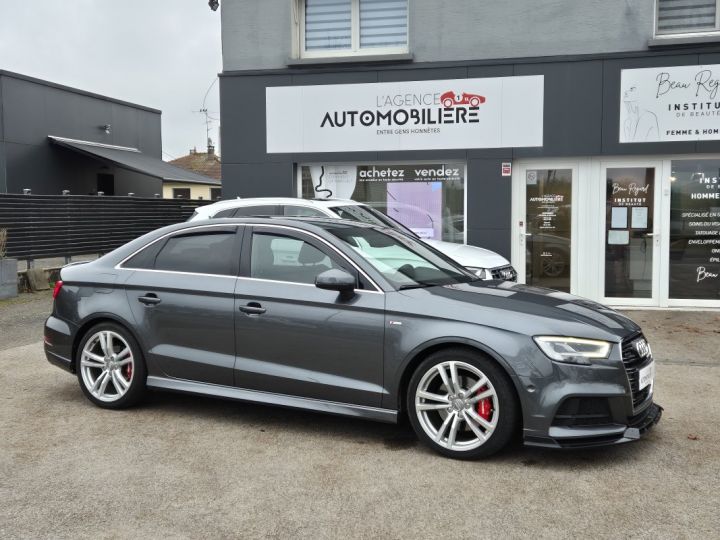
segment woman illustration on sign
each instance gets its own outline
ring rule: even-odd
[[[626,116],[623,124],[624,136],[623,142],[650,142],[659,140],[659,131],[658,120],[656,114],[649,110],[645,109],[641,110],[639,104],[639,97],[637,87],[633,86],[624,92],[623,99],[626,109]]]

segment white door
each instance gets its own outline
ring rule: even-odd
[[[596,231],[598,243],[597,257],[600,267],[600,301],[610,305],[633,306],[657,306],[661,304],[661,269],[667,262],[661,251],[662,241],[661,233],[666,228],[662,216],[663,172],[662,161],[630,159],[630,160],[600,161],[600,181],[596,192],[597,202],[594,206],[600,210],[599,226]]]
[[[521,162],[516,165],[513,176],[513,191],[512,260],[518,272],[518,278],[521,283],[555,289],[567,292],[575,292],[577,263],[574,246],[577,233],[577,213],[574,202],[577,192],[578,162],[541,160],[536,162]]]

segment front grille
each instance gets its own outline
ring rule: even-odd
[[[645,387],[643,390],[639,390],[639,370],[653,360],[651,356],[642,357],[637,351],[634,344],[639,340],[645,338],[641,332],[637,332],[624,340],[622,346],[622,359],[624,364],[631,390],[633,404],[633,408],[636,408],[648,399],[650,392],[650,386]]]
[[[492,279],[516,282],[517,280],[517,271],[510,265],[494,268],[490,270]]]

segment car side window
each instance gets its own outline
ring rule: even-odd
[[[237,209],[235,208],[231,208],[229,209],[223,210],[217,213],[212,217],[214,218],[226,218],[233,217],[235,214]]]
[[[337,269],[348,270],[333,258],[307,241],[293,237],[269,233],[256,233],[252,237],[250,269],[250,277],[254,278],[308,284],[314,284],[318,274],[330,269]]]
[[[290,217],[326,217],[326,215],[320,211],[314,208],[300,206],[288,205],[283,206],[284,211],[284,215]]]
[[[229,231],[205,232],[174,236],[169,238],[155,257],[154,269],[171,271],[226,275],[235,275],[233,261],[239,257],[236,251],[236,236],[234,232]]]
[[[282,215],[278,205],[258,205],[256,206],[244,206],[236,208],[235,217],[269,216]]]

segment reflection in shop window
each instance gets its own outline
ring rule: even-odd
[[[704,160],[672,160],[671,187],[671,205],[669,297],[675,299],[701,299],[716,300],[720,299],[720,159],[708,159]]]
[[[464,196],[465,183],[463,163],[423,163],[396,165],[341,165],[301,165],[301,194],[302,198],[339,199],[350,199],[367,204],[400,222],[422,238],[464,243],[465,235],[465,219]]]

